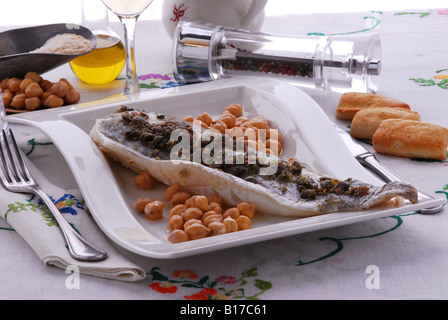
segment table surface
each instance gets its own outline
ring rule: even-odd
[[[147,276],[140,281],[130,282],[106,279],[82,274],[77,288],[67,286],[68,275],[63,269],[43,264],[32,249],[4,219],[0,219],[0,299],[111,299],[180,300],[205,298],[242,300],[254,298],[266,300],[328,299],[448,299],[448,256],[447,207],[436,215],[422,215],[415,212],[268,241],[180,259],[162,260],[142,257],[118,248],[122,255],[145,270]],[[379,93],[405,101],[427,122],[448,127],[448,68],[446,57],[448,42],[446,31],[448,24],[448,8],[431,8],[387,11],[316,14],[291,14],[267,17],[263,28],[264,32],[303,35],[310,33],[341,34],[376,32],[380,35],[383,47],[383,71],[379,81]],[[173,80],[170,65],[171,41],[165,32],[159,19],[140,21],[137,30],[137,70],[142,77],[143,91],[157,90]],[[376,155],[389,167],[419,189],[436,197],[448,198],[448,161],[421,161]],[[93,86],[80,82],[71,71],[67,64],[44,75],[48,79],[56,80],[64,76],[80,90],[83,102],[93,101],[120,92],[124,86],[121,79],[104,86]],[[34,142],[24,147],[35,150],[29,154],[29,159],[45,173],[54,153],[58,152],[49,139],[33,140],[34,131],[30,128],[26,140]],[[335,110],[341,94],[308,90],[308,94],[316,100],[331,120],[335,120]],[[76,184],[52,173],[52,178],[66,187],[76,189]],[[8,210],[9,199],[0,199],[0,212],[3,217]],[[119,26],[114,24],[115,29],[121,34]]]

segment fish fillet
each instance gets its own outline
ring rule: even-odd
[[[162,114],[150,113],[123,108],[116,112],[97,120],[89,135],[105,154],[136,172],[147,170],[155,179],[167,185],[180,184],[182,188],[196,194],[219,194],[228,205],[235,205],[241,202],[250,202],[256,204],[258,211],[273,214],[301,217],[305,217],[334,212],[363,210],[385,203],[403,204],[407,200],[413,203],[418,201],[417,189],[405,182],[393,182],[380,186],[375,186],[353,179],[341,180],[316,173],[303,166],[296,160],[291,159],[287,160],[260,152],[256,152],[257,162],[248,162],[247,150],[233,150],[232,158],[242,157],[247,160],[243,163],[227,164],[223,162],[206,164],[202,161],[194,161],[192,154],[182,160],[172,161],[170,156],[177,143],[171,139],[173,131],[177,129],[186,131],[192,136],[192,123],[180,121]],[[265,168],[277,160],[276,172],[268,175],[261,175],[259,171]]]

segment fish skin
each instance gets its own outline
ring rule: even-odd
[[[408,200],[413,203],[418,202],[418,193],[414,187],[404,182],[393,182],[380,186],[375,186],[352,179],[347,182],[357,190],[368,189],[368,193],[359,195],[330,193],[317,195],[310,199],[303,199],[297,192],[293,192],[289,195],[280,194],[277,189],[275,193],[258,183],[249,182],[235,176],[195,162],[184,161],[175,163],[170,160],[157,160],[148,150],[142,153],[145,148],[140,141],[131,141],[125,138],[125,132],[129,132],[129,127],[123,119],[132,112],[138,112],[125,109],[97,120],[90,134],[93,141],[111,158],[136,171],[148,170],[156,179],[168,185],[179,183],[184,188],[191,192],[204,194],[213,193],[219,193],[230,206],[243,201],[255,203],[261,212],[300,217],[305,217],[334,212],[364,210],[380,204],[392,203],[396,206],[402,206],[405,201],[388,201],[392,199]],[[147,113],[146,121],[163,125],[168,124],[185,128],[185,122],[166,117],[160,120],[160,115],[153,113]],[[311,177],[315,182],[321,179],[340,181],[336,179],[325,177],[313,172],[305,167],[302,167],[300,177]],[[318,182],[317,189],[326,182]],[[280,162],[287,160],[278,158]]]

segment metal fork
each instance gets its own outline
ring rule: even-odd
[[[17,193],[31,193],[36,195],[45,203],[52,213],[60,227],[69,249],[70,254],[74,259],[82,261],[96,261],[103,260],[108,256],[105,252],[97,248],[89,243],[77,232],[70,225],[64,218],[47,194],[43,191],[32,177],[21,155],[12,131],[10,129],[8,134],[3,129],[0,138],[0,156],[1,160],[0,173],[0,179],[6,190]]]

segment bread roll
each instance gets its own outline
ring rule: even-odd
[[[372,141],[375,151],[380,153],[410,158],[415,158],[443,160],[447,159],[448,133],[448,129],[441,126],[423,122],[410,120],[392,119],[382,121],[379,127],[373,136]]]
[[[373,107],[386,107],[403,108],[410,109],[409,105],[399,100],[385,96],[369,93],[344,93],[341,97],[338,105],[336,111],[336,118],[343,120],[352,120],[355,114],[359,111],[366,108]]]
[[[420,117],[418,113],[409,109],[404,108],[386,107],[372,107],[363,109],[356,113],[351,124],[351,132],[352,137],[362,139],[371,139],[383,120],[392,119],[405,119],[409,120],[420,121]]]

